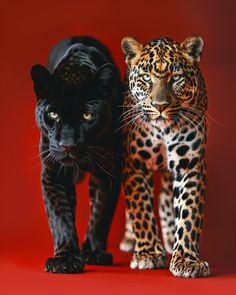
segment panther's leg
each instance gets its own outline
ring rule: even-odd
[[[132,223],[129,217],[127,210],[126,209],[125,215],[126,219],[125,220],[125,229],[124,236],[120,244],[120,250],[125,252],[129,252],[134,250],[135,243],[135,239],[132,227]]]
[[[48,219],[54,242],[54,257],[47,260],[45,266],[45,271],[53,273],[77,273],[83,271],[84,264],[80,252],[75,224],[75,212],[76,200],[75,189],[72,181],[72,177],[68,177],[67,179],[63,178],[58,175],[58,170],[56,171],[44,166],[41,177],[44,202]]]
[[[146,169],[138,169],[133,166],[133,162],[127,159],[126,162],[124,172],[124,187],[125,191],[127,208],[130,219],[131,219],[135,237],[135,249],[132,261],[130,265],[131,268],[147,269],[162,268],[166,266],[166,254],[159,237],[153,207],[154,190],[153,183],[153,172],[149,171]]]
[[[91,211],[91,215],[89,223],[87,232],[86,239],[83,246],[83,254],[85,258],[87,264],[111,265],[113,260],[112,253],[106,252],[107,246],[107,241],[110,227],[117,203],[120,191],[121,181],[121,172],[118,172],[115,177],[103,174],[104,175],[98,175],[92,174],[90,180],[89,185],[90,197]]]
[[[164,246],[167,253],[172,254],[174,242],[175,226],[175,216],[174,212],[173,195],[173,177],[171,172],[164,172],[161,177],[161,188],[159,198],[159,210],[160,222],[162,229],[162,233]]]
[[[170,270],[175,276],[182,277],[189,277],[193,278],[200,277],[206,277],[210,275],[210,271],[209,264],[200,260],[199,257],[199,243],[203,220],[203,210],[205,198],[206,173],[204,160],[199,157],[193,157],[189,162],[187,170],[181,174],[180,170],[175,172],[174,189],[174,204],[176,220],[176,225],[175,242],[170,266]]]

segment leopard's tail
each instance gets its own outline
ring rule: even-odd
[[[134,235],[132,227],[132,223],[130,219],[129,218],[128,213],[126,210],[126,214],[125,229],[124,236],[120,244],[120,250],[126,252],[130,252],[134,250],[135,242]]]

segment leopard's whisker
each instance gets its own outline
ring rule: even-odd
[[[140,113],[136,114],[136,115],[131,117],[131,119],[126,122],[115,130],[116,132],[122,129],[128,125],[134,120],[138,118],[141,114],[142,113]]]

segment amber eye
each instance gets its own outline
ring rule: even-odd
[[[151,81],[151,76],[147,74],[143,74],[145,75],[142,75],[142,79],[146,82],[150,83]]]
[[[55,112],[48,112],[47,114],[50,119],[55,121],[59,122],[59,115]]]
[[[90,112],[85,112],[83,115],[83,119],[87,121],[91,120],[93,116]]]

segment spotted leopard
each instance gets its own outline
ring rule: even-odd
[[[206,277],[210,275],[209,263],[199,260],[199,243],[203,222],[206,182],[205,154],[207,126],[206,121],[207,97],[205,82],[198,65],[204,44],[202,38],[198,36],[193,36],[186,39],[180,44],[168,38],[157,38],[144,45],[131,37],[125,37],[121,43],[127,66],[127,77],[128,85],[125,97],[122,125],[126,152],[124,170],[124,187],[126,198],[127,211],[132,225],[135,243],[134,253],[130,266],[133,268],[144,269],[165,268],[167,263],[166,251],[173,254],[170,264],[170,270],[176,277]],[[153,183],[153,176],[155,171],[160,171],[162,179],[159,209],[164,245],[162,245],[153,209],[154,188]]]

